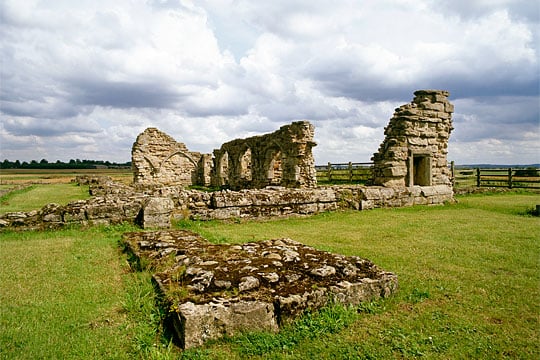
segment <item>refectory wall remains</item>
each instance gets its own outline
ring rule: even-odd
[[[170,136],[156,128],[148,128],[140,134],[139,134],[132,147],[132,166],[134,174],[134,184],[144,186],[167,185],[182,185],[187,186],[197,184],[207,185],[209,182],[209,177],[211,165],[211,158],[207,155],[196,152],[189,151],[186,145],[177,141]]]
[[[132,148],[132,163],[135,184],[141,186],[181,185],[186,186],[192,185],[213,186],[238,190],[246,188],[263,188],[270,185],[298,188],[312,188],[316,186],[316,174],[312,148],[316,144],[313,140],[315,127],[307,121],[299,121],[282,127],[273,133],[242,139],[237,139],[223,144],[220,149],[214,150],[214,155],[189,151],[185,144],[178,142],[168,135],[155,128],[148,128],[138,136]]]
[[[145,228],[168,228],[175,219],[196,219],[200,220],[223,219],[250,219],[282,216],[309,215],[342,209],[364,210],[383,207],[399,207],[417,205],[433,205],[453,201],[453,189],[443,185],[424,187],[420,186],[393,188],[377,186],[343,186],[308,188],[304,189],[277,187],[268,187],[264,189],[246,189],[238,191],[225,190],[210,192],[188,189],[182,186],[164,186],[145,190],[117,183],[106,178],[93,180],[90,189],[93,197],[87,200],[75,201],[65,205],[49,204],[39,210],[28,212],[13,212],[0,215],[0,228],[23,228],[28,229],[57,228],[71,224],[94,225],[105,225],[129,222],[138,224]]]
[[[313,141],[314,133],[314,126],[307,121],[299,121],[282,127],[273,133],[242,139],[233,140],[222,145],[220,149],[214,150],[214,163],[212,180],[213,186],[224,187],[236,190],[250,188],[263,188],[267,186],[280,186],[296,188],[312,188],[317,186],[314,158],[311,149],[317,144]]]

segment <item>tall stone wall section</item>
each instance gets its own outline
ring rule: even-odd
[[[132,148],[132,164],[134,175],[134,183],[137,185],[147,186],[164,185],[182,185],[187,186],[195,184],[209,184],[208,155],[204,156],[201,153],[189,151],[185,144],[178,142],[168,135],[156,128],[148,128],[140,134],[139,134]]]
[[[389,187],[434,186],[443,185],[451,187],[451,175],[447,165],[447,149],[449,136],[452,129],[452,114],[455,108],[448,100],[449,92],[440,90],[419,90],[414,93],[415,97],[412,102],[397,108],[384,132],[386,136],[377,153],[373,155],[374,167],[374,184]]]
[[[220,187],[225,187],[236,190],[248,188],[263,188],[267,186],[279,186],[299,188],[311,188],[316,187],[316,172],[312,148],[317,144],[313,141],[314,133],[314,126],[307,121],[299,121],[282,127],[275,132],[269,134],[231,141],[222,145],[220,149],[214,150],[214,164],[212,176],[212,185]]]

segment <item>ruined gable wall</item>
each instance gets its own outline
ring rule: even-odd
[[[169,185],[174,184],[188,186],[196,183],[199,176],[199,165],[202,155],[197,152],[190,152],[187,148],[185,144],[178,142],[168,135],[161,131],[155,128],[148,128],[138,136],[132,148],[132,164],[134,175],[134,183],[137,185]]]
[[[270,185],[290,187],[311,188],[316,186],[316,174],[312,148],[317,144],[313,141],[314,133],[314,126],[307,121],[299,121],[282,127],[274,133],[231,141],[222,145],[220,149],[214,151],[215,160],[212,184],[216,186],[225,186],[233,189],[250,188],[262,188]]]
[[[386,137],[373,157],[374,165],[374,184],[390,187],[415,186],[413,185],[427,186],[444,185],[451,186],[451,175],[447,166],[447,149],[450,133],[453,128],[451,116],[454,109],[453,105],[448,101],[449,92],[440,90],[419,90],[414,93],[415,97],[411,103],[402,106],[397,109],[385,130]]]

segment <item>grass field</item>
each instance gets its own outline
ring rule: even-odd
[[[40,209],[45,205],[49,203],[60,203],[60,205],[64,205],[71,201],[86,199],[90,197],[88,190],[88,186],[81,186],[71,183],[55,183],[51,184],[28,185],[0,196],[0,214],[17,211],[22,211],[26,212]]]
[[[131,182],[133,178],[133,174],[131,169],[0,169],[0,187],[4,187],[16,185],[47,184],[70,183],[75,177],[83,175],[96,176],[109,176],[115,180],[126,183]]]
[[[391,298],[353,308],[332,307],[305,317],[279,334],[249,334],[215,342],[201,349],[180,352],[170,345],[160,329],[161,313],[154,305],[155,299],[148,273],[130,272],[125,257],[119,250],[118,241],[123,231],[134,230],[131,226],[76,228],[54,231],[0,232],[0,359],[71,358],[236,359],[376,359],[420,357],[430,359],[535,359],[540,357],[540,219],[530,215],[531,209],[540,202],[540,194],[522,192],[493,195],[473,195],[460,197],[458,204],[433,207],[420,207],[327,213],[307,218],[236,223],[183,221],[176,226],[195,230],[214,242],[241,242],[280,237],[288,237],[323,250],[365,257],[399,276],[400,290]],[[57,194],[57,202],[64,202],[62,192]],[[16,198],[12,198],[10,206],[17,209]]]

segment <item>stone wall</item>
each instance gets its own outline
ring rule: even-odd
[[[374,184],[389,187],[433,186],[440,185],[451,187],[451,175],[447,165],[447,150],[450,133],[453,128],[451,116],[454,109],[453,105],[448,101],[449,92],[438,90],[419,90],[414,93],[415,97],[411,103],[402,106],[397,109],[385,130],[386,137],[373,157],[374,165]]]
[[[155,128],[148,128],[140,134],[139,134],[132,148],[132,164],[134,175],[134,183],[137,185],[149,186],[162,185],[182,185],[186,186],[196,184],[201,184],[206,185],[209,181],[208,171],[205,166],[208,166],[208,157],[203,156],[201,153],[189,151],[185,144],[178,142],[168,135],[161,131]]]
[[[453,201],[453,189],[444,185],[391,188],[379,186],[343,186],[308,188],[304,189],[277,187],[268,187],[264,189],[246,189],[238,191],[227,190],[208,192],[186,189],[181,186],[165,186],[149,188],[144,190],[113,182],[105,178],[103,181],[93,180],[89,191],[94,195],[91,199],[72,202],[66,205],[50,204],[39,210],[28,212],[16,212],[0,215],[0,228],[54,228],[71,224],[94,225],[100,224],[105,225],[126,222],[136,223],[145,228],[168,228],[172,220],[185,218],[202,220],[221,219],[243,219],[264,218],[280,216],[301,216],[342,209],[364,210],[382,207],[397,207],[417,205],[435,205]]]
[[[232,189],[255,188],[262,188],[269,185],[304,188],[316,187],[316,174],[312,148],[317,144],[313,141],[314,128],[308,121],[300,121],[282,127],[274,133],[231,141],[222,145],[220,149],[214,150],[214,155],[189,151],[185,144],[177,142],[170,136],[155,128],[148,128],[138,136],[132,148],[132,164],[134,175],[134,183],[138,186],[180,185],[185,186],[194,185],[213,186]]]
[[[231,141],[222,145],[220,149],[214,150],[214,164],[212,176],[212,182],[214,186],[231,188],[235,190],[249,188],[263,188],[267,186],[279,186],[305,188],[312,188],[316,186],[316,174],[312,148],[317,144],[313,141],[314,133],[314,126],[307,121],[299,121],[282,127],[275,132],[269,134]]]

